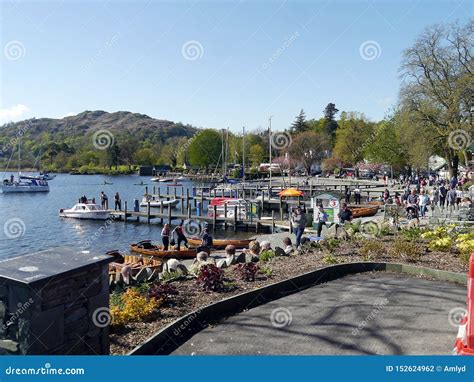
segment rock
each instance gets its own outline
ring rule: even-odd
[[[325,236],[324,236],[326,240],[329,239],[333,239],[337,237],[337,224],[332,224],[326,231]]]
[[[336,230],[336,238],[339,239],[348,239],[349,237],[349,236],[346,230],[342,227],[338,227]]]
[[[18,342],[10,340],[0,340],[0,348],[1,348],[13,353],[18,351],[18,346],[19,346]]]

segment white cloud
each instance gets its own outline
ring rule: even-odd
[[[30,110],[28,107],[22,104],[18,104],[15,106],[13,106],[9,108],[0,108],[0,124],[6,123],[8,122],[20,120],[22,116]]]
[[[75,112],[68,112],[68,113],[64,115],[59,117],[59,119],[65,118],[68,117],[77,115],[77,113]]]

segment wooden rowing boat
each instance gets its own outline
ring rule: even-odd
[[[378,206],[375,206],[371,207],[362,207],[354,208],[352,209],[352,213],[354,218],[374,216],[377,212],[379,208]]]
[[[134,252],[138,253],[155,258],[175,258],[179,259],[194,258],[197,252],[196,249],[171,250],[164,251],[161,246],[157,246],[152,244],[150,240],[146,240],[135,244],[130,244],[130,249]]]
[[[117,251],[112,251],[107,253],[108,255],[112,255],[116,257],[117,261],[109,264],[109,277],[110,281],[116,282],[120,280],[124,281],[124,275],[130,278],[127,283],[134,282],[153,281],[159,278],[159,274],[162,270],[163,263],[162,259],[138,255],[122,255]],[[127,272],[126,267],[130,267]]]
[[[212,248],[217,249],[224,249],[228,245],[232,245],[236,247],[237,248],[246,248],[252,240],[250,239],[213,239],[213,244]],[[196,247],[201,246],[202,239],[195,237],[191,237],[193,238],[188,238],[188,244]]]

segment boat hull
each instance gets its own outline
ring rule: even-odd
[[[49,186],[22,186],[2,185],[0,188],[1,189],[3,193],[23,193],[42,192],[48,192],[50,191]]]
[[[156,208],[160,208],[162,204],[164,206],[162,207],[175,206],[179,203],[179,202],[178,198],[173,200],[167,201],[150,201],[150,207]],[[141,207],[146,207],[148,206],[148,202],[143,202],[143,200],[140,204]]]
[[[184,259],[195,258],[197,252],[196,249],[187,249],[178,251],[176,250],[171,250],[165,251],[160,249],[156,247],[152,248],[143,248],[136,244],[131,244],[130,247],[131,251],[154,258],[171,258]]]
[[[214,239],[212,248],[217,249],[224,249],[228,245],[232,245],[236,247],[237,248],[246,248],[252,240],[250,239]],[[189,245],[197,247],[201,245],[201,239],[197,238],[188,238],[188,243]]]
[[[354,218],[364,217],[368,217],[373,216],[377,213],[379,208],[378,206],[373,206],[375,207],[371,207],[363,208],[365,207],[360,208],[356,208],[352,209],[352,213]]]
[[[87,213],[69,212],[71,213],[65,212],[63,212],[59,214],[60,217],[69,218],[79,219],[90,220],[106,220],[110,218],[110,213],[108,212],[90,214],[92,213]]]

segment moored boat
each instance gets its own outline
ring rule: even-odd
[[[179,203],[179,199],[173,199],[169,200],[159,199],[151,195],[145,195],[142,200],[140,204],[141,207],[147,207],[149,202],[150,206],[150,207],[157,208],[161,207],[162,204],[164,208],[165,207],[171,206],[175,206]]]
[[[378,206],[375,206],[371,207],[360,207],[351,209],[354,218],[364,217],[368,217],[373,216],[378,212],[379,207]]]
[[[213,239],[213,243],[212,248],[217,249],[224,249],[228,245],[232,245],[239,249],[248,247],[248,246],[251,241],[251,239]],[[196,246],[197,247],[201,245],[201,239],[196,237],[190,237],[192,238],[188,238],[188,244],[192,246]]]
[[[59,214],[60,217],[81,219],[106,220],[110,217],[110,212],[102,209],[99,205],[91,203],[78,203],[69,209],[60,209]]]
[[[122,280],[127,283],[134,282],[153,281],[159,279],[159,273],[162,271],[163,263],[161,259],[139,255],[121,255],[118,251],[114,250],[107,253],[109,255],[114,255],[118,260],[109,264],[109,276],[111,277],[111,281],[117,281]]]
[[[164,251],[161,246],[153,245],[150,240],[146,240],[135,244],[131,244],[130,247],[131,251],[144,255],[152,257],[163,258],[175,258],[180,259],[193,258],[196,256],[197,250],[195,249],[171,250]]]

